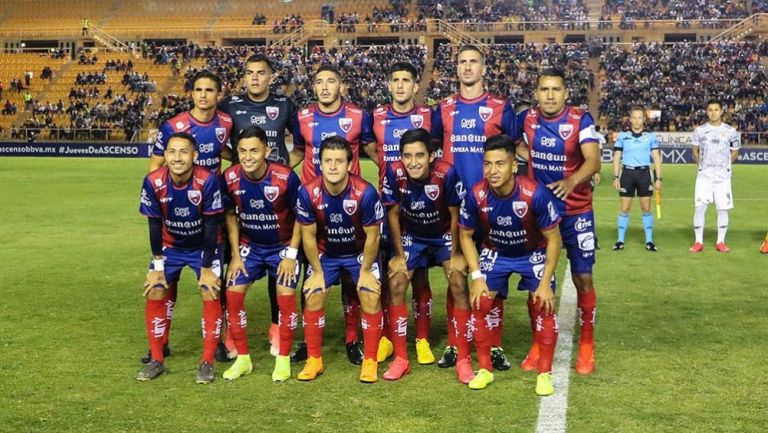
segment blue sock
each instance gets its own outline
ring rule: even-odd
[[[618,242],[624,242],[626,232],[628,228],[629,224],[629,214],[623,213],[619,213],[617,224],[618,228]]]
[[[652,213],[642,213],[642,221],[645,233],[646,243],[653,242],[653,227],[654,219]]]

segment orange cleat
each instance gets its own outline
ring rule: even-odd
[[[459,381],[463,384],[469,384],[475,376],[472,366],[471,359],[467,357],[457,361],[456,366],[456,370]]]
[[[521,364],[521,369],[524,371],[532,371],[536,370],[539,357],[539,348],[537,343],[533,343],[526,357]]]
[[[719,243],[717,243],[715,247],[717,251],[722,253],[726,253],[730,252],[730,248],[723,242]]]
[[[280,344],[279,325],[275,324],[271,324],[268,333],[268,340],[270,344],[270,354],[273,356],[278,356],[280,348]]]
[[[359,378],[361,382],[366,383],[374,383],[378,381],[377,372],[378,362],[373,358],[365,358],[362,364],[360,376]]]
[[[689,252],[694,253],[699,253],[703,251],[704,247],[702,243],[696,242],[689,248]]]
[[[768,254],[768,238],[766,238],[763,242],[760,248],[760,252],[763,254]]]
[[[592,373],[595,369],[594,347],[594,343],[579,343],[579,351],[575,369],[578,374],[584,375],[588,375]]]
[[[408,360],[400,357],[396,357],[390,364],[388,369],[383,375],[383,379],[392,381],[401,379],[405,375],[411,372],[410,366]]]
[[[309,381],[314,380],[317,376],[322,375],[324,371],[322,358],[309,357],[306,362],[304,367],[301,372],[297,375],[297,379],[303,381]]]

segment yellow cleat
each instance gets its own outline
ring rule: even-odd
[[[426,365],[435,363],[435,359],[434,355],[431,350],[428,340],[424,339],[416,339],[416,344],[417,362],[422,365]]]
[[[251,373],[253,368],[251,359],[249,354],[244,355],[238,355],[235,361],[232,366],[223,373],[222,377],[227,380],[234,380]]]
[[[386,337],[382,336],[379,342],[377,353],[377,362],[383,362],[393,354],[393,348],[394,350],[393,343]]]
[[[303,381],[309,381],[313,380],[324,372],[322,358],[309,357],[306,362],[304,367],[301,372],[297,375],[297,379]]]
[[[364,358],[362,365],[359,380],[364,383],[374,383],[378,381],[377,373],[377,369],[378,365],[377,361],[371,358]]]
[[[551,373],[542,373],[537,376],[537,382],[535,390],[536,394],[540,396],[548,396],[554,394],[553,379]]]
[[[477,390],[485,389],[488,385],[494,381],[494,374],[486,369],[480,368],[474,378],[470,381],[468,385],[470,389]]]
[[[283,356],[277,355],[275,358],[275,366],[272,375],[272,380],[275,382],[282,382],[287,381],[290,377],[291,373],[290,360],[290,356]]]

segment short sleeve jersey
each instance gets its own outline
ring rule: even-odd
[[[379,160],[379,187],[381,188],[388,165],[401,159],[400,140],[403,134],[409,130],[421,128],[431,131],[431,110],[424,106],[416,106],[410,111],[403,113],[398,112],[390,105],[384,105],[376,108],[373,112],[373,130],[377,144],[377,153]]]
[[[195,138],[197,150],[199,154],[195,163],[216,174],[221,173],[221,154],[229,139],[232,128],[232,120],[229,115],[218,110],[213,118],[207,123],[200,122],[193,117],[190,112],[183,112],[171,118],[162,124],[152,151],[153,155],[163,156],[166,146],[171,135],[178,132],[188,132]]]
[[[375,188],[363,179],[357,176],[350,174],[348,186],[341,194],[335,196],[326,191],[321,177],[317,177],[310,182],[301,186],[299,190],[296,211],[297,218],[300,224],[306,225],[317,224],[317,245],[320,253],[336,257],[358,255],[363,253],[366,238],[365,227],[375,225],[381,226],[384,215],[384,211]]]
[[[203,234],[204,228],[203,217],[222,213],[224,209],[219,181],[217,177],[205,168],[195,165],[191,179],[184,185],[178,186],[172,183],[168,167],[162,167],[150,173],[145,177],[142,188],[140,202],[140,213],[151,218],[160,218],[163,222],[163,246],[184,249],[203,249],[204,238]]]
[[[233,208],[238,218],[240,227],[240,245],[253,244],[266,247],[282,245],[288,245],[292,238],[295,221],[295,214],[294,209],[300,184],[299,178],[289,167],[276,163],[268,163],[266,173],[259,180],[249,180],[240,164],[234,165],[225,171],[224,176],[226,184],[227,198],[225,206]]]
[[[631,131],[625,131],[620,133],[614,145],[614,150],[618,150],[622,152],[621,157],[621,164],[632,167],[651,166],[651,151],[660,147],[656,136],[653,132],[643,131],[640,134],[636,134]]]
[[[700,157],[699,169],[710,175],[715,175],[726,178],[730,178],[732,162],[730,157],[731,150],[739,149],[741,145],[740,135],[736,129],[724,123],[716,126],[707,123],[696,128],[693,135],[692,146],[699,146]]]

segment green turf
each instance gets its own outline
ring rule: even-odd
[[[122,431],[431,432],[435,431],[534,432],[539,402],[533,391],[535,376],[515,369],[497,374],[497,381],[485,391],[473,392],[457,383],[454,373],[431,366],[415,366],[413,373],[398,383],[359,384],[357,368],[348,363],[344,354],[341,309],[337,294],[329,302],[324,353],[327,373],[313,383],[271,384],[272,359],[266,350],[267,298],[262,284],[255,285],[247,298],[254,373],[231,384],[220,379],[225,366],[217,365],[218,381],[207,387],[193,382],[200,345],[200,302],[189,274],[183,279],[171,340],[174,353],[167,361],[170,373],[148,384],[133,380],[146,346],[141,287],[149,256],[145,221],[137,212],[140,184],[146,164],[140,160],[0,158],[0,203],[4,204],[0,251],[2,264],[0,316],[0,431]],[[731,212],[730,255],[714,252],[714,211],[709,211],[704,254],[690,256],[693,166],[666,166],[663,219],[657,223],[658,254],[643,252],[639,212],[636,202],[625,252],[612,252],[618,199],[607,183],[599,187],[595,204],[601,243],[595,275],[599,298],[597,341],[598,372],[587,378],[572,376],[569,400],[568,425],[571,432],[762,432],[767,424],[764,404],[768,399],[764,360],[768,352],[765,319],[768,258],[756,252],[766,229],[765,167],[737,166],[734,181],[735,209]],[[522,295],[511,297],[506,310],[504,345],[515,365],[524,357],[530,333]],[[436,353],[444,343],[444,283],[440,274],[432,273],[435,302],[432,341]]]

